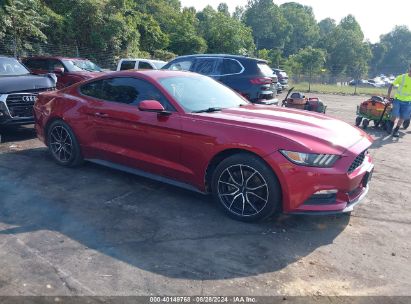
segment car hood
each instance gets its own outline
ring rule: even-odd
[[[250,128],[277,135],[294,142],[293,146],[297,146],[304,149],[300,152],[326,153],[335,154],[342,154],[357,143],[363,140],[367,140],[366,147],[372,143],[372,139],[367,133],[340,120],[329,117],[325,115],[307,111],[290,109],[272,106],[248,105],[243,107],[226,109],[219,112],[209,113],[201,113],[201,116],[209,120],[219,121],[226,124],[230,124],[242,127]],[[280,149],[288,147],[277,147]]]
[[[55,82],[51,76],[47,75],[34,75],[28,74],[30,75],[12,76],[0,76],[0,94],[5,94],[24,91],[40,90],[55,87]]]

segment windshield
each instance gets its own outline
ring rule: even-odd
[[[12,58],[0,58],[0,76],[14,76],[27,75],[31,73],[19,62],[16,59]]]
[[[196,112],[213,108],[219,109],[236,107],[248,104],[248,102],[232,90],[212,79],[205,76],[192,76],[188,77],[184,76],[164,78],[158,80],[162,85],[187,112]]]
[[[62,60],[65,65],[70,72],[77,71],[84,71],[97,72],[101,72],[102,70],[101,68],[92,62],[88,60],[74,59],[67,60],[66,58],[66,60]]]

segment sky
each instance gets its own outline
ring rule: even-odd
[[[338,23],[341,19],[351,13],[360,25],[366,38],[373,43],[379,42],[380,35],[389,33],[396,25],[406,25],[411,31],[411,2],[408,0],[398,0],[390,4],[386,1],[364,0],[295,0],[295,2],[312,7],[316,18],[317,22],[329,17],[333,19]],[[188,6],[193,6],[197,10],[201,10],[208,4],[216,9],[219,3],[224,2],[228,5],[230,12],[233,12],[236,6],[245,6],[248,0],[180,0],[183,7]],[[278,5],[292,1],[274,0],[274,3]]]

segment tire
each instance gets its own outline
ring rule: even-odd
[[[62,166],[71,167],[75,167],[81,165],[83,162],[83,158],[81,152],[80,146],[77,139],[72,130],[67,123],[61,120],[57,120],[52,122],[47,131],[47,143],[49,150],[51,156],[56,163]]]
[[[212,193],[215,200],[228,216],[239,221],[252,222],[262,220],[281,210],[281,198],[282,196],[280,184],[274,172],[260,159],[256,156],[246,153],[240,153],[229,157],[220,162],[213,173],[212,180]]]
[[[361,116],[357,116],[355,122],[355,126],[359,127],[361,124],[363,118]]]
[[[409,127],[410,123],[410,119],[406,120],[403,122],[403,129],[407,129]]]
[[[363,119],[362,124],[363,129],[367,129],[367,128],[369,124],[369,120],[367,119]]]

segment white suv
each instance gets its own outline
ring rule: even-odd
[[[118,63],[116,71],[124,70],[135,69],[161,69],[167,62],[159,60],[144,59],[138,58],[129,58],[125,59],[121,59]]]

